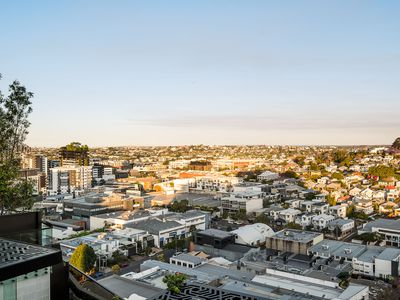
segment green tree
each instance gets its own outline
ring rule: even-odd
[[[305,158],[304,156],[299,156],[293,159],[293,161],[301,167],[304,166],[304,162]]]
[[[180,293],[182,287],[187,279],[187,276],[184,274],[177,273],[175,274],[168,274],[163,278],[163,282],[167,285],[168,290],[172,292],[177,294]]]
[[[83,272],[87,273],[92,270],[92,269],[95,264],[97,258],[93,248],[86,244],[80,244],[75,250],[70,259],[69,263],[75,267]]]
[[[335,206],[337,203],[334,197],[330,195],[328,195],[326,199],[327,199],[328,204],[331,206]]]
[[[239,209],[236,213],[232,215],[232,219],[235,220],[245,220],[247,219],[246,210],[242,209]]]
[[[119,274],[121,269],[119,265],[117,264],[116,264],[112,266],[111,269],[113,274]]]
[[[112,257],[114,261],[114,262],[118,264],[127,260],[127,258],[121,251],[117,250],[112,253]]]
[[[358,236],[357,238],[365,242],[374,242],[381,241],[383,240],[382,236],[378,233],[374,232],[365,232]]]
[[[27,91],[18,81],[14,81],[9,87],[9,92],[8,96],[4,96],[0,90],[0,214],[15,211],[18,207],[23,209],[32,207],[32,184],[27,179],[21,178],[19,173],[20,163],[20,154],[24,147],[24,143],[27,135],[30,124],[28,117],[32,110],[31,103],[32,93]]]
[[[268,218],[265,214],[261,214],[255,218],[255,222],[257,223],[261,223],[269,225],[270,223],[269,219]]]
[[[179,201],[175,201],[167,208],[171,211],[174,212],[178,212],[183,213],[193,208],[189,205],[189,201],[187,200],[181,200]]]
[[[369,168],[368,172],[370,175],[377,176],[380,178],[384,178],[391,177],[395,176],[395,170],[391,167],[383,165],[378,165]]]
[[[311,193],[307,193],[305,196],[306,201],[307,200],[311,200],[315,199],[316,195],[316,193],[315,193],[309,192]]]
[[[161,262],[165,262],[166,261],[165,256],[163,252],[159,253],[156,257],[156,260]]]
[[[282,172],[282,176],[289,178],[292,178],[297,179],[299,177],[297,173],[291,170],[289,170],[287,171],[283,173]]]
[[[345,179],[344,178],[343,174],[339,173],[340,172],[337,172],[333,173],[331,177],[334,179],[341,180]]]
[[[295,229],[300,230],[302,229],[301,225],[298,224],[293,222],[289,222],[286,227],[290,229]]]
[[[346,210],[346,216],[350,218],[354,213],[355,210],[355,206],[353,205],[349,205]]]

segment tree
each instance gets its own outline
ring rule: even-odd
[[[239,209],[236,213],[232,215],[232,219],[235,220],[246,220],[247,216],[246,214],[246,210],[242,209]]]
[[[311,200],[315,199],[316,195],[316,193],[315,193],[309,192],[311,193],[307,193],[305,196],[306,201],[307,200]]]
[[[166,261],[165,256],[163,252],[159,253],[156,257],[156,260],[161,262],[165,262]]]
[[[193,233],[194,232],[195,232],[197,228],[196,227],[194,224],[192,224],[189,229],[189,231],[192,235]]]
[[[112,253],[112,257],[115,262],[116,263],[118,264],[127,260],[126,256],[121,252],[122,251],[117,250]]]
[[[18,207],[23,209],[32,207],[32,184],[28,180],[21,178],[19,173],[20,163],[20,154],[24,148],[24,143],[30,124],[28,117],[32,110],[31,103],[32,93],[27,91],[18,81],[14,81],[9,87],[9,95],[5,97],[0,90],[0,214],[15,211]]]
[[[294,229],[301,230],[302,228],[302,226],[298,224],[293,222],[289,222],[286,227],[290,229]]]
[[[338,172],[334,172],[336,173],[333,173],[331,177],[334,179],[341,180],[345,179],[344,178],[344,175]]]
[[[178,273],[174,273],[176,274],[168,274],[163,278],[163,282],[166,283],[168,290],[172,292],[177,294],[180,293],[182,287],[187,279],[187,276],[184,274]]]
[[[112,266],[111,269],[113,274],[119,274],[121,269],[119,265],[117,264],[116,264]]]
[[[304,166],[304,162],[305,158],[304,156],[299,156],[294,159],[292,160],[301,167]]]
[[[283,173],[282,172],[282,176],[289,178],[292,178],[297,179],[299,177],[297,173],[291,170],[289,170],[287,171]]]
[[[369,168],[368,172],[370,175],[377,176],[380,178],[384,178],[391,177],[395,176],[395,170],[392,168],[388,166],[382,165],[378,165]]]
[[[365,232],[363,233],[357,237],[359,239],[365,242],[374,242],[381,241],[383,240],[382,236],[378,233],[374,232]]]
[[[69,263],[81,271],[85,273],[87,273],[92,270],[92,269],[95,264],[97,258],[93,248],[86,244],[82,244],[77,247],[72,255],[70,260]]]
[[[330,206],[335,206],[337,204],[336,199],[332,196],[331,195],[327,195],[327,201]]]
[[[263,214],[261,214],[255,218],[255,222],[257,223],[261,223],[269,225],[270,223],[269,219],[268,218],[265,214],[261,213]]]
[[[183,213],[193,208],[189,205],[189,201],[187,200],[182,200],[180,201],[175,201],[167,208],[171,211],[174,212],[178,212]]]

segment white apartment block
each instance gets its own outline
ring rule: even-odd
[[[300,207],[303,210],[311,213],[312,212],[318,214],[324,214],[328,213],[329,209],[329,204],[323,201],[317,200],[315,201],[302,201]]]
[[[335,218],[335,217],[331,215],[324,214],[320,214],[313,217],[312,222],[313,227],[318,230],[321,230],[327,227],[329,223],[336,219]]]
[[[271,211],[271,215],[274,219],[275,220],[280,219],[285,220],[286,223],[290,223],[295,222],[296,218],[296,216],[301,214],[302,212],[299,210],[291,208],[287,208],[289,209],[286,209],[278,211]]]
[[[248,192],[237,193],[233,193],[228,197],[222,198],[221,201],[222,209],[222,213],[227,213],[232,214],[237,212],[240,210],[244,210],[247,214],[255,211],[259,209],[263,208],[263,193],[254,191],[246,191]]]
[[[334,206],[330,206],[328,210],[329,214],[334,216],[338,218],[345,218],[346,216],[347,205],[336,205]]]
[[[92,185],[92,166],[64,166],[50,169],[50,172],[48,180],[48,194],[51,195],[70,193],[74,192],[76,190],[82,190],[90,188]]]
[[[207,176],[197,177],[195,179],[195,184],[194,188],[195,190],[204,191],[213,191],[228,192],[232,191],[234,185],[236,185],[242,182],[242,179],[238,177],[220,176],[211,175]]]

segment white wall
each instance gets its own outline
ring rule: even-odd
[[[381,277],[381,273],[382,275],[383,279],[384,278],[391,275],[391,261],[387,260],[375,259],[375,277]]]

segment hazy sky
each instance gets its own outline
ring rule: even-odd
[[[400,1],[368,0],[316,1],[237,1],[233,0],[187,1],[102,1],[98,0],[16,1],[3,1],[0,10],[0,71],[3,75],[0,85],[2,91],[14,79],[18,79],[35,93],[28,144],[35,146],[58,146],[74,140],[91,145],[246,144],[390,144],[400,133]]]

